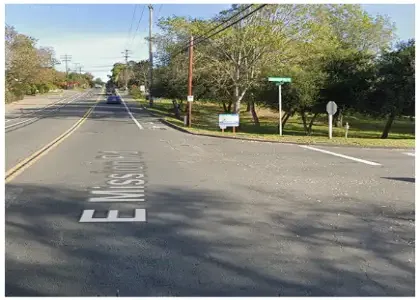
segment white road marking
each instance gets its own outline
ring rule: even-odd
[[[405,152],[404,154],[415,157],[415,153],[413,153]]]
[[[93,213],[94,215],[95,210],[84,210],[82,215],[79,221],[81,223],[96,223],[103,222],[101,223],[108,222],[145,222],[146,220],[146,210],[144,209],[135,209],[135,213],[133,218],[119,218],[118,215],[118,210],[109,210],[108,215],[106,218],[93,218]]]
[[[351,160],[352,160],[370,165],[375,166],[380,166],[381,164],[374,162],[361,159],[345,155],[329,151],[313,147],[304,145],[299,146],[306,149],[308,149],[313,150],[339,157],[345,158]]]
[[[40,117],[38,116],[16,123],[15,123],[5,127],[5,129],[6,129],[22,124],[29,122],[33,120],[40,119]],[[34,113],[43,111],[48,108],[54,105],[56,105],[67,99],[63,99],[63,100],[57,102],[49,105],[32,113],[28,114],[30,115],[34,114]],[[50,113],[55,111],[63,107],[67,104],[68,104],[77,100],[82,96],[80,95],[77,96],[65,104],[62,105],[51,111],[50,112]],[[24,117],[23,115],[22,117]],[[20,116],[19,118],[21,118]]]
[[[126,104],[123,98],[120,96],[123,103],[126,109],[132,120],[133,120],[140,130],[144,129],[142,125],[136,120]]]

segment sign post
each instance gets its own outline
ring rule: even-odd
[[[279,101],[279,135],[282,136],[282,107],[281,88],[282,84],[291,82],[291,78],[274,77],[270,77],[267,79],[271,82],[276,82],[277,87],[278,85]]]
[[[326,110],[328,114],[329,120],[329,139],[332,139],[332,126],[333,116],[337,111],[337,104],[333,101],[329,101],[326,107]]]

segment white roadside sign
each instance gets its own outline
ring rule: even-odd
[[[237,114],[219,114],[219,126],[221,129],[225,129],[228,127],[238,127],[239,125],[239,115]]]
[[[328,114],[329,124],[329,139],[332,139],[332,126],[333,116],[337,111],[338,107],[336,103],[333,101],[329,101],[326,107],[326,110]]]

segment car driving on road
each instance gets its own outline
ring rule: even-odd
[[[109,104],[121,104],[122,101],[120,96],[115,94],[113,95],[108,96],[106,103]]]

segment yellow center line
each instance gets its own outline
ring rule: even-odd
[[[56,147],[66,139],[84,123],[97,105],[101,97],[98,97],[93,106],[84,114],[82,118],[77,121],[72,127],[48,144],[25,159],[10,169],[6,172],[5,181],[6,184],[15,178],[32,165],[36,162],[43,156]]]

